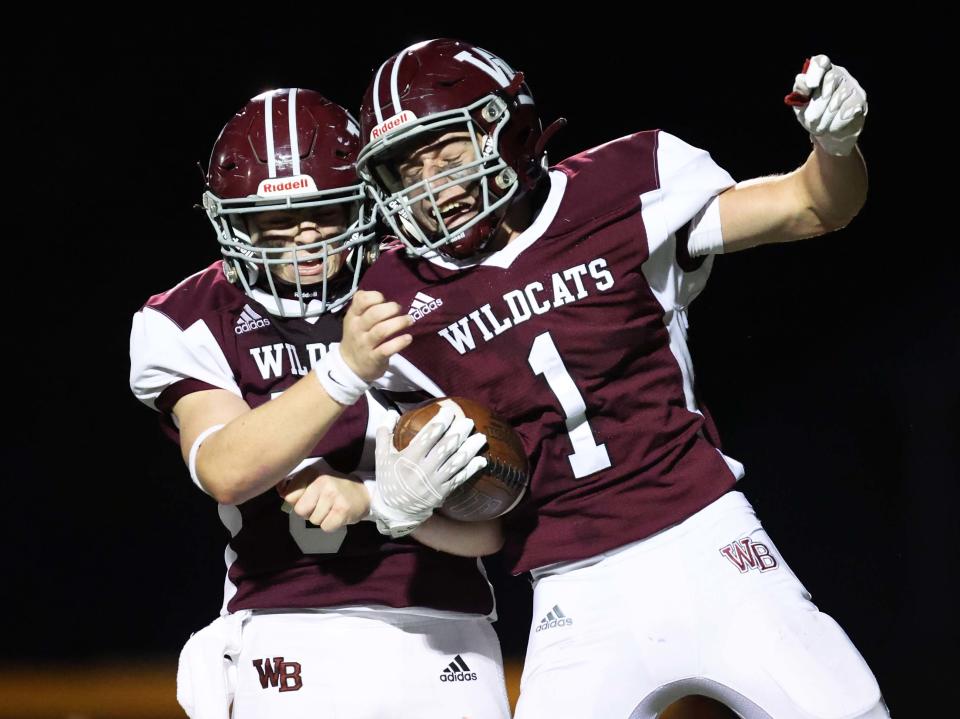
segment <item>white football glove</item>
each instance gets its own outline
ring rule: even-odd
[[[471,434],[474,424],[455,403],[449,402],[433,419],[422,428],[404,450],[398,452],[393,443],[393,431],[399,417],[396,412],[390,411],[376,433],[376,481],[365,483],[371,496],[369,518],[375,521],[380,532],[391,537],[401,537],[413,531],[441,505],[448,495],[486,465],[487,459],[475,456],[487,442],[483,433]]]
[[[797,75],[791,97],[809,98],[808,102],[802,104],[791,102],[798,121],[818,144],[831,155],[844,156],[851,154],[864,124],[868,109],[866,93],[846,69],[832,64],[826,55],[817,55],[811,58],[805,72]]]

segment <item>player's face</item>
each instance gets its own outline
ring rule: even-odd
[[[251,241],[256,245],[271,247],[287,247],[290,251],[274,257],[286,261],[271,266],[271,270],[276,277],[290,284],[296,284],[296,273],[292,263],[295,251],[301,285],[318,283],[337,274],[344,261],[344,253],[330,254],[324,262],[319,248],[308,251],[298,248],[320,242],[335,236],[345,231],[347,219],[343,205],[332,205],[310,208],[272,211],[251,214],[248,219]]]
[[[403,188],[408,188],[419,182],[428,181],[431,189],[437,191],[435,195],[436,205],[449,231],[476,216],[479,202],[480,185],[475,181],[462,184],[449,184],[458,180],[458,172],[437,179],[439,174],[473,162],[478,158],[470,133],[466,131],[452,131],[437,136],[403,154],[396,164],[396,170]],[[420,226],[429,232],[436,232],[439,226],[432,202],[426,197],[413,205],[414,217]],[[463,174],[470,174],[476,170],[467,168]]]

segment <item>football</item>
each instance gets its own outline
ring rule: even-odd
[[[409,444],[417,433],[434,417],[444,403],[454,403],[464,415],[474,421],[475,431],[486,434],[487,444],[480,454],[487,459],[487,466],[454,491],[437,511],[444,516],[458,521],[482,521],[501,516],[515,507],[525,492],[529,479],[528,461],[520,438],[512,426],[480,403],[461,397],[445,397],[428,402],[401,415],[394,432],[394,446],[401,450]]]

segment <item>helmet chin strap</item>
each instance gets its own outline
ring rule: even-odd
[[[460,260],[466,259],[486,251],[502,224],[504,216],[494,216],[485,218],[475,226],[466,231],[465,237],[458,241],[440,246],[438,252],[452,258]]]
[[[271,275],[275,293],[266,274],[271,270],[252,263],[245,263],[249,286],[263,292],[279,301],[288,300],[297,302],[302,301],[305,306],[315,299],[319,300],[323,292],[323,280],[310,284],[301,284],[299,294],[296,284],[284,280],[275,274]],[[326,279],[327,306],[353,289],[352,277],[355,269],[352,262],[346,260],[333,276]],[[230,276],[232,268],[227,268],[228,280],[235,282]]]
[[[524,177],[525,189],[532,189],[539,182],[542,172],[548,170],[548,164],[546,154],[546,147],[555,134],[564,128],[567,124],[567,118],[559,117],[544,129],[535,146],[533,155],[528,160],[529,168]]]
[[[324,281],[321,279],[313,284],[300,284],[300,294],[298,294],[296,283],[285,280],[274,274],[273,281],[277,289],[277,293],[281,298],[295,300],[300,299],[301,294],[305,296],[315,294],[317,299],[322,295]],[[338,296],[345,285],[351,284],[350,280],[351,272],[344,270],[349,269],[344,262],[332,276],[326,278],[327,293],[328,303]],[[269,284],[265,279],[261,280],[263,272],[270,271],[264,269],[258,278],[258,287],[269,292]],[[306,302],[315,297],[306,297]]]
[[[534,156],[538,158],[542,156],[546,150],[546,146],[556,133],[567,125],[567,119],[563,117],[559,117],[546,127],[535,145]]]
[[[443,245],[438,248],[438,252],[451,258],[461,260],[469,258],[484,251],[490,240],[490,236],[486,233],[482,234],[482,227],[476,226],[468,232],[476,232],[480,237],[476,240],[471,240],[468,234],[461,240]]]

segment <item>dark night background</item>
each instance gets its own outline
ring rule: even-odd
[[[483,46],[525,73],[546,121],[564,114],[570,125],[550,145],[553,160],[639,129],[660,127],[710,152],[737,180],[791,170],[807,157],[808,139],[782,101],[804,58],[821,51],[851,71],[869,93],[870,111],[861,144],[872,177],[868,204],[849,228],[822,238],[722,257],[691,315],[691,341],[702,392],[721,429],[727,453],[746,463],[748,474],[741,484],[775,542],[820,606],[844,627],[875,672],[895,716],[909,717],[947,685],[956,666],[957,484],[959,476],[957,246],[948,84],[935,76],[949,40],[936,17],[922,30],[903,22],[880,31],[814,8],[803,10],[804,23],[780,23],[758,17],[686,18],[625,17],[613,10],[585,18],[581,7],[519,16],[485,3],[462,22],[443,12],[332,17],[321,10],[224,16],[167,16],[141,6],[142,18],[116,29],[117,17],[44,25],[43,42],[9,60],[18,70],[6,106],[17,128],[8,135],[8,207],[18,231],[5,240],[10,296],[3,349],[6,381],[15,388],[2,443],[6,482],[4,603],[0,666],[37,666],[173,658],[189,634],[214,619],[222,599],[224,536],[213,502],[192,486],[176,449],[161,435],[154,415],[135,401],[127,386],[129,319],[145,299],[209,263],[218,253],[213,231],[195,205],[202,190],[199,172],[223,123],[252,95],[279,85],[314,88],[354,111],[378,63],[414,41],[455,35]],[[500,601],[499,629],[506,653],[522,657],[529,617],[529,586],[492,563]]]

